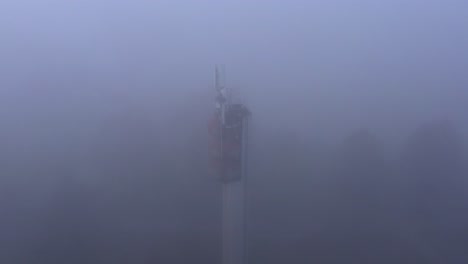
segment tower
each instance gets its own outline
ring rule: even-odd
[[[248,145],[248,124],[250,113],[246,106],[240,103],[232,102],[224,83],[224,69],[220,69],[216,66],[215,79],[216,94],[215,107],[215,112],[210,124],[210,130],[212,137],[212,155],[214,171],[222,187],[222,264],[247,264],[247,231],[246,204],[247,163]]]

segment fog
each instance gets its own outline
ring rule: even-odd
[[[249,163],[249,259],[251,263],[466,263],[467,226],[466,163],[468,69],[468,2],[455,0],[393,0],[189,1],[101,0],[59,1],[8,0],[0,2],[0,120],[1,124],[0,175],[0,263],[221,263],[221,184],[210,172],[207,122],[214,110],[214,66],[219,63],[226,66],[228,88],[252,111]]]

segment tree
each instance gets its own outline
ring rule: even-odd
[[[386,167],[383,149],[378,140],[367,130],[363,129],[354,132],[346,138],[339,149],[337,158],[334,169],[337,182],[339,186],[339,192],[351,199],[375,200],[375,196],[381,193],[384,181],[384,177],[386,173]]]
[[[451,195],[455,192],[459,192],[462,186],[463,162],[463,146],[461,138],[454,124],[448,121],[444,120],[423,125],[409,138],[406,150],[403,155],[403,172],[408,179],[411,187],[411,192],[416,193],[420,196],[442,196]]]
[[[427,257],[426,263],[467,263],[468,255],[463,248],[468,239],[468,234],[465,227],[468,220],[468,215],[465,211],[467,204],[464,193],[467,189],[463,171],[463,146],[461,138],[455,125],[449,121],[443,120],[426,124],[417,129],[410,137],[402,158],[402,176],[406,187],[406,194],[403,207],[406,220],[405,225],[409,226],[408,230],[416,238],[413,242],[413,246],[418,249],[420,254]]]
[[[332,199],[328,214],[330,218],[325,234],[322,234],[324,242],[329,245],[321,250],[322,256],[321,262],[348,263],[394,263],[399,261],[391,258],[396,256],[391,251],[395,245],[392,224],[389,217],[391,213],[389,201],[389,192],[388,185],[390,173],[386,161],[383,147],[375,136],[366,129],[356,131],[346,138],[338,149],[333,161],[332,176],[335,183],[330,187]]]
[[[96,263],[98,248],[96,242],[97,236],[99,232],[97,218],[99,217],[93,205],[93,198],[84,186],[78,183],[75,179],[74,172],[69,170],[70,164],[61,164],[64,166],[59,166],[53,171],[57,176],[60,181],[52,197],[50,207],[45,213],[46,215],[43,224],[44,229],[41,233],[41,240],[36,249],[36,260],[40,263]]]

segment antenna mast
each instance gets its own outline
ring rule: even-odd
[[[215,151],[214,160],[216,172],[222,186],[222,264],[247,264],[247,242],[246,199],[245,195],[247,175],[247,156],[248,150],[247,146],[249,111],[245,106],[239,103],[233,103],[227,91],[225,83],[225,71],[223,65],[220,70],[218,65],[215,70],[216,106],[215,113],[211,127]]]

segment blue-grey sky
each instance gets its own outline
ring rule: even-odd
[[[392,133],[404,136],[410,129],[429,119],[447,116],[464,123],[467,78],[464,72],[468,65],[468,32],[466,28],[468,4],[463,1],[382,0],[290,1],[179,1],[110,1],[106,0],[66,1],[49,0],[41,1],[24,0],[20,1],[2,1],[0,9],[2,97],[19,109],[30,100],[39,101],[38,97],[44,96],[44,104],[49,105],[55,95],[57,102],[64,98],[74,98],[75,104],[65,103],[60,107],[83,111],[91,105],[100,109],[117,105],[116,98],[132,97],[136,104],[146,104],[165,109],[175,102],[183,103],[185,98],[200,93],[206,94],[212,83],[213,64],[224,63],[227,67],[228,83],[242,90],[242,97],[246,98],[257,113],[258,121],[266,126],[300,126],[320,136],[335,134],[339,136],[356,127],[368,126],[383,134]]]

